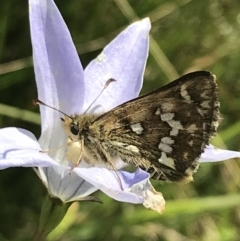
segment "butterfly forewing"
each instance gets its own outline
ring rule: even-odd
[[[212,136],[216,131],[218,121],[219,103],[217,97],[217,89],[214,76],[210,72],[204,71],[200,71],[185,75],[167,85],[153,91],[123,104],[100,116],[88,125],[86,135],[90,136],[96,140],[91,143],[99,142],[97,150],[104,153],[110,158],[119,157],[124,161],[130,164],[141,167],[150,173],[154,179],[169,181],[179,181],[183,180],[188,181],[192,179],[192,173],[196,171],[200,156]]]

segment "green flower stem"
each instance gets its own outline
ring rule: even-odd
[[[62,203],[59,199],[52,197],[47,196],[44,201],[42,207],[39,224],[38,230],[35,236],[34,241],[45,241],[49,233],[55,229],[60,223],[64,217],[67,212],[68,208],[70,207],[72,203]]]

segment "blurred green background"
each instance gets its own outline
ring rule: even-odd
[[[151,39],[151,49],[146,69],[144,85],[142,93],[161,86],[183,74],[190,71],[205,69],[212,71],[218,78],[222,120],[218,134],[212,141],[217,147],[240,151],[240,0],[203,0],[199,1],[183,0],[121,0],[109,1],[77,0],[65,1],[55,0],[69,28],[84,67],[101,52],[102,48],[133,20],[149,16],[152,22]],[[155,188],[162,192],[167,202],[165,212],[161,215],[145,209],[142,205],[135,205],[117,202],[99,192],[95,194],[105,203],[103,204],[85,202],[73,204],[62,224],[49,236],[49,240],[91,241],[106,240],[190,241],[195,240],[209,241],[222,240],[240,240],[240,159],[222,162],[202,164],[194,176],[195,181],[186,185],[170,184],[163,185],[153,181]],[[13,0],[9,1],[0,0],[0,127],[14,126],[28,129],[39,138],[40,130],[38,108],[32,105],[32,101],[37,95],[31,58],[31,47],[28,17],[28,1]],[[30,240],[36,230],[42,201],[46,192],[40,180],[30,168],[11,168],[0,172],[0,240]]]

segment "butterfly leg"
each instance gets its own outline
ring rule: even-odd
[[[121,189],[124,190],[123,187],[121,180],[117,172],[116,166],[115,166],[114,162],[113,162],[111,157],[107,152],[105,148],[99,143],[93,143],[95,144],[95,148],[98,149],[98,153],[100,154],[102,160],[110,165],[116,176],[119,182]]]

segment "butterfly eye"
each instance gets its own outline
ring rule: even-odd
[[[70,129],[71,133],[74,135],[78,135],[79,133],[79,129],[78,125],[74,124],[73,124]]]

